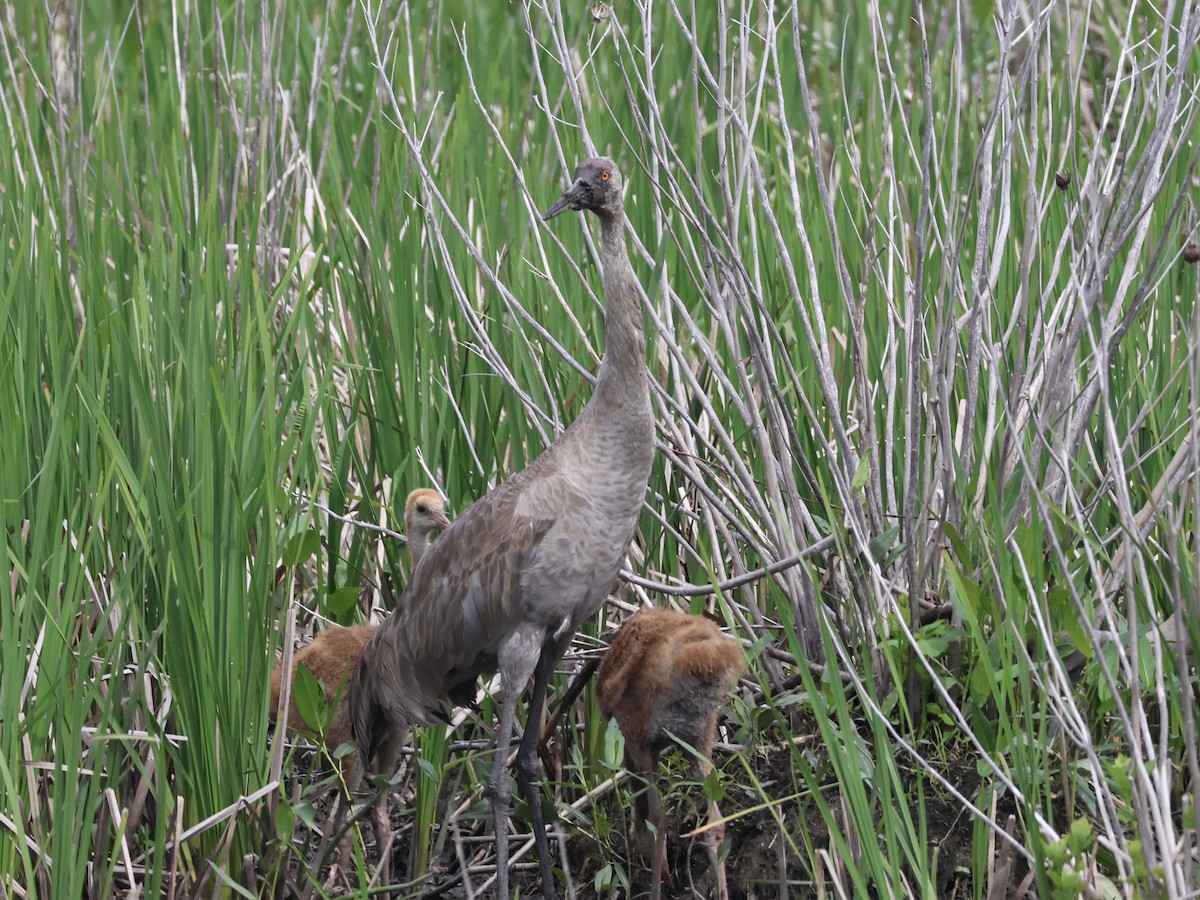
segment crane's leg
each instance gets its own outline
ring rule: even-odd
[[[547,646],[543,651],[534,674],[533,690],[525,727],[518,752],[516,762],[518,784],[528,805],[539,861],[543,897],[547,900],[558,900],[551,864],[551,858],[545,825],[542,813],[541,777],[542,771],[538,752],[539,734],[548,680],[562,654],[558,646]]]
[[[511,791],[508,775],[508,761],[515,719],[515,710],[525,686],[537,665],[542,646],[543,632],[530,629],[517,629],[507,637],[497,653],[504,697],[496,738],[496,754],[487,790],[493,811],[497,867],[497,900],[509,900],[508,861],[508,822],[511,805]]]

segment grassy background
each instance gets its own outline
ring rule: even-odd
[[[1183,4],[906,5],[681,4],[192,2],[62,2],[0,5],[0,376],[0,529],[7,596],[0,606],[0,884],[11,896],[107,896],[138,883],[148,895],[314,893],[323,879],[313,848],[321,809],[272,747],[265,688],[280,645],[387,599],[405,580],[403,545],[353,522],[394,525],[408,489],[434,483],[459,511],[536,455],[586,402],[602,348],[598,244],[584,221],[539,222],[582,155],[607,153],[625,172],[632,258],[644,288],[660,448],[627,581],[565,664],[572,669],[634,605],[672,602],[713,616],[746,643],[750,667],[709,790],[723,794],[735,857],[753,829],[775,837],[776,858],[751,866],[737,889],[835,895],[1003,896],[1026,882],[1041,895],[1182,896],[1200,885],[1195,651],[1200,645],[1194,530],[1198,415],[1197,267],[1184,259],[1197,239],[1197,13]],[[604,787],[621,756],[588,696],[568,715],[561,790],[581,893],[619,889],[633,874],[617,797]],[[425,732],[408,842],[419,862],[469,846],[493,753],[449,744],[487,741],[489,703],[453,734]],[[800,554],[799,564],[724,590],[712,586]]]

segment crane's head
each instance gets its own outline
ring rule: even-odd
[[[435,532],[449,527],[451,523],[445,511],[444,501],[437,491],[430,489],[416,489],[409,494],[405,507],[405,517],[406,532],[410,540],[417,538],[426,540]]]
[[[614,162],[601,156],[583,160],[577,167],[574,181],[564,194],[543,215],[543,220],[549,220],[568,208],[577,211],[588,210],[598,213],[615,212],[620,209],[623,201],[621,175]]]

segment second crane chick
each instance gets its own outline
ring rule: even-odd
[[[661,880],[665,857],[665,833],[657,784],[657,768],[661,755],[679,741],[687,742],[699,755],[695,764],[700,778],[707,774],[716,732],[717,715],[745,666],[739,643],[723,636],[713,621],[667,609],[650,608],[639,611],[620,628],[600,666],[596,688],[597,699],[604,716],[615,718],[625,739],[626,766],[650,782],[636,800],[635,836],[642,852],[652,855],[651,897],[656,900],[661,896]],[[717,880],[716,897],[728,897],[723,869],[716,854],[724,832],[718,825],[704,832],[703,841]],[[715,803],[710,803],[710,823],[721,818]],[[653,826],[657,839],[652,838],[647,822]]]

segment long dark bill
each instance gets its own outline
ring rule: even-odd
[[[543,221],[548,221],[567,209],[580,209],[579,205],[583,192],[581,183],[577,181],[542,215]]]

